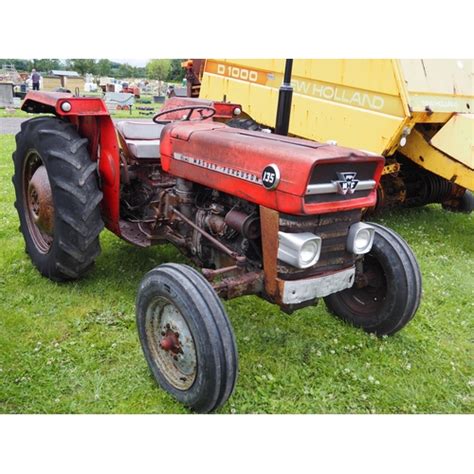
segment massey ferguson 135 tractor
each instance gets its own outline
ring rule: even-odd
[[[237,350],[233,331],[220,298],[228,299],[253,293],[277,305],[286,312],[313,305],[322,297],[331,313],[369,332],[384,336],[397,332],[412,319],[420,302],[421,280],[418,264],[409,246],[396,233],[380,225],[361,222],[362,210],[373,205],[384,162],[382,157],[342,147],[284,136],[233,128],[224,123],[242,112],[237,104],[187,98],[171,98],[151,122],[123,121],[115,127],[102,99],[77,97],[70,94],[29,92],[22,110],[53,115],[36,117],[23,123],[14,154],[16,203],[27,252],[40,273],[56,282],[80,278],[91,268],[100,251],[99,236],[103,226],[139,248],[170,241],[201,270],[175,263],[163,264],[148,272],[140,283],[136,303],[136,315],[139,337],[147,363],[158,384],[181,402],[198,412],[210,412],[224,404],[233,391],[237,375]]]

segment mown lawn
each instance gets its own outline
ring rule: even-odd
[[[412,246],[419,260],[424,280],[424,292],[421,307],[412,323],[392,338],[376,339],[335,319],[325,310],[324,304],[286,315],[273,306],[255,297],[247,297],[225,303],[235,330],[240,356],[240,375],[234,395],[219,412],[224,413],[469,413],[473,411],[474,237],[474,217],[443,212],[439,205],[391,214],[379,220],[402,234]],[[104,230],[101,238],[102,253],[89,277],[76,283],[57,284],[42,278],[29,261],[19,232],[11,179],[14,136],[0,136],[0,413],[187,413],[185,409],[155,385],[141,353],[134,320],[134,298],[139,281],[148,270],[163,262],[184,260],[171,245],[143,250],[134,248]]]

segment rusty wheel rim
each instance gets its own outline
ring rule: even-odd
[[[23,205],[25,212],[26,222],[30,236],[38,252],[46,254],[50,251],[53,240],[54,228],[54,207],[51,188],[46,169],[40,156],[36,151],[32,150],[28,152],[25,160],[23,170]]]
[[[157,297],[146,311],[146,336],[151,353],[156,364],[167,381],[178,390],[187,390],[193,385],[197,372],[197,358],[194,340],[190,330],[183,316],[174,304],[164,297]]]
[[[340,297],[347,307],[354,313],[360,316],[367,317],[373,317],[379,314],[381,306],[383,305],[387,292],[387,280],[385,274],[381,265],[375,257],[369,253],[364,257],[363,266],[363,273],[356,276],[356,280],[353,287],[341,292]]]

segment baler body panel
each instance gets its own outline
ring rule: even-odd
[[[425,124],[432,124],[441,130],[455,114],[470,114],[474,109],[474,60],[327,59],[298,59],[293,62],[292,86],[294,90],[289,130],[291,135],[323,142],[332,140],[342,145],[388,156],[398,152],[430,171],[461,186],[474,190],[474,169],[466,156],[471,156],[474,145],[474,135],[469,136],[470,142],[460,151],[458,147],[443,148],[443,154],[428,141],[421,161],[405,148],[402,143],[415,139],[407,134]],[[202,71],[200,98],[225,97],[229,100],[242,104],[243,109],[257,122],[269,127],[274,127],[278,100],[278,90],[283,81],[284,59],[207,59]],[[457,142],[459,127],[450,127],[449,132],[444,133],[443,142]]]

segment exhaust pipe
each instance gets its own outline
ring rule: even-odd
[[[291,79],[293,59],[286,59],[284,77],[284,81],[279,90],[279,95],[275,128],[275,133],[281,135],[286,135],[288,134],[292,100],[293,89],[291,85]]]

